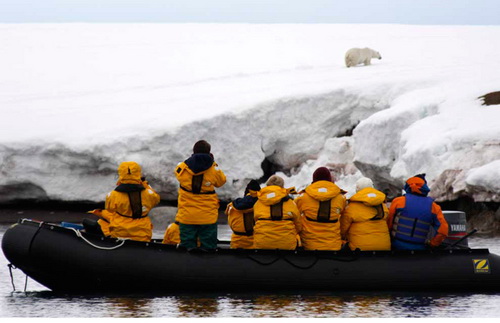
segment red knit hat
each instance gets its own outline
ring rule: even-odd
[[[318,167],[313,174],[313,183],[318,181],[323,180],[333,182],[333,180],[330,171],[325,167]]]

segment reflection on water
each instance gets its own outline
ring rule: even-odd
[[[348,318],[395,317],[419,318],[417,317],[499,317],[500,313],[496,307],[500,299],[500,295],[496,294],[385,293],[379,296],[374,293],[326,293],[318,295],[314,293],[301,294],[215,294],[159,296],[143,295],[107,297],[94,296],[80,297],[60,295],[46,292],[29,292],[3,293],[1,303],[1,317],[80,317],[84,318],[101,317],[131,318],[168,317],[190,318],[198,317],[284,318],[301,317],[327,318],[340,317]]]
[[[217,315],[218,311],[218,306],[219,300],[215,297],[196,297],[195,303],[192,296],[182,296],[180,297],[175,297],[177,309],[179,313],[178,317],[212,317]]]
[[[109,311],[109,314],[104,316],[112,316],[121,318],[125,318],[130,317],[130,318],[149,317],[153,317],[152,310],[150,304],[150,300],[146,298],[127,298],[123,297],[109,298],[109,296],[106,300],[107,305],[107,311]]]
[[[13,292],[6,260],[1,253],[0,258],[0,317],[73,317],[88,318],[105,317],[128,318],[171,317],[188,318],[203,317],[278,318],[297,317],[332,318],[409,317],[500,317],[500,294],[487,294],[403,292],[318,292],[304,291],[265,293],[182,293],[155,295],[83,295],[79,296],[54,293],[30,279],[28,283],[27,292],[18,291]],[[492,252],[499,254],[500,238],[474,238],[469,242],[472,247],[489,247]],[[16,289],[24,289],[25,276],[18,270],[13,271]],[[7,226],[0,226],[0,239],[6,230]]]

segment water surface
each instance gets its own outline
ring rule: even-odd
[[[217,317],[254,318],[284,318],[288,317],[307,318],[372,318],[395,317],[420,318],[425,317],[500,317],[500,293],[447,293],[425,292],[307,292],[227,293],[223,292],[219,293],[170,293],[159,295],[85,295],[79,296],[54,293],[29,278],[25,292],[25,275],[19,270],[12,271],[16,291],[13,291],[7,261],[1,252],[0,259],[0,317],[60,318],[65,317],[92,318],[100,317],[127,318],[158,318],[162,317],[183,318]],[[471,247],[489,248],[492,253],[500,254],[500,238],[487,238],[473,237],[469,243]],[[219,238],[227,240],[230,233],[224,225],[219,227]],[[2,224],[0,231],[0,239],[8,226]],[[155,232],[154,238],[160,238],[163,232]]]

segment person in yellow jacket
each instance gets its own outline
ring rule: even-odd
[[[244,197],[235,199],[234,201],[228,204],[225,213],[228,217],[228,224],[233,232],[231,238],[230,248],[235,249],[239,248],[246,249],[252,249],[254,241],[253,237],[254,223],[254,214],[253,207],[257,200],[258,200],[257,195],[261,188],[259,184],[256,180],[251,180],[247,185],[244,193]]]
[[[313,174],[313,179],[312,184],[306,187],[295,201],[301,214],[302,230],[300,234],[302,245],[305,250],[340,250],[342,245],[339,219],[345,206],[346,200],[344,196],[345,192],[338,187],[333,181],[330,171],[325,167],[319,167]]]
[[[180,235],[179,222],[175,221],[173,223],[169,224],[165,232],[164,237],[162,241],[163,244],[171,244],[178,245],[180,242]],[[197,243],[197,247],[200,247],[200,242],[198,238]]]
[[[208,250],[217,248],[217,225],[219,202],[215,189],[225,184],[226,180],[226,176],[214,161],[214,157],[210,152],[211,148],[210,144],[204,140],[199,140],[193,147],[193,154],[188,159],[181,163],[175,168],[174,173],[180,185],[178,192],[178,211],[176,215],[176,221],[179,222],[180,236],[180,247],[187,248],[188,250],[196,248],[198,237],[202,248]]]
[[[378,250],[391,250],[391,244],[389,231],[387,223],[388,209],[385,204],[386,195],[373,187],[373,183],[370,178],[362,177],[356,183],[356,192],[348,201],[348,203],[340,219],[342,238],[347,241],[349,247],[352,251],[356,249],[373,251]]]
[[[176,245],[180,243],[180,235],[179,222],[175,221],[174,222],[170,224],[167,228],[165,232],[163,241],[161,242],[164,244],[176,244]]]
[[[119,238],[123,238],[140,241],[150,241],[152,236],[152,231],[153,227],[148,214],[152,208],[158,204],[160,200],[159,194],[154,191],[147,181],[142,180],[141,167],[137,162],[130,161],[120,163],[118,170],[119,179],[117,183],[117,187],[106,196],[105,209],[103,210],[98,209],[89,212],[101,217],[98,223],[104,235]]]
[[[294,250],[297,246],[297,234],[301,232],[302,226],[300,220],[300,214],[294,202],[288,194],[295,190],[294,188],[284,189],[284,180],[276,175],[272,175],[268,180],[265,187],[260,190],[257,195],[258,199],[254,206],[254,217],[255,221],[254,232],[254,248],[259,249],[279,249]]]

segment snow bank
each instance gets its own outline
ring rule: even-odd
[[[496,201],[500,200],[500,183],[498,180],[500,177],[500,159],[487,164],[480,167],[469,170],[465,179],[468,191],[476,200],[489,201]]]
[[[478,96],[500,89],[498,50],[500,27],[359,25],[76,24],[0,25],[0,85],[0,161],[0,202],[29,197],[44,199],[101,201],[115,183],[117,165],[126,159],[140,162],[149,181],[161,194],[163,199],[176,199],[177,184],[172,173],[176,164],[189,156],[193,143],[202,137],[211,143],[216,160],[228,176],[228,182],[219,192],[222,199],[230,200],[240,194],[248,179],[263,177],[262,163],[265,159],[275,165],[286,178],[286,185],[302,188],[309,183],[315,168],[326,165],[332,170],[340,186],[353,193],[355,180],[363,175],[373,178],[377,187],[396,194],[407,177],[423,172],[428,174],[433,196],[442,200],[471,194],[477,200],[498,200],[498,172],[480,170],[500,160],[500,106],[481,107]],[[346,69],[343,60],[345,51],[352,47],[371,47],[382,53],[383,60],[373,60],[373,65]]]

